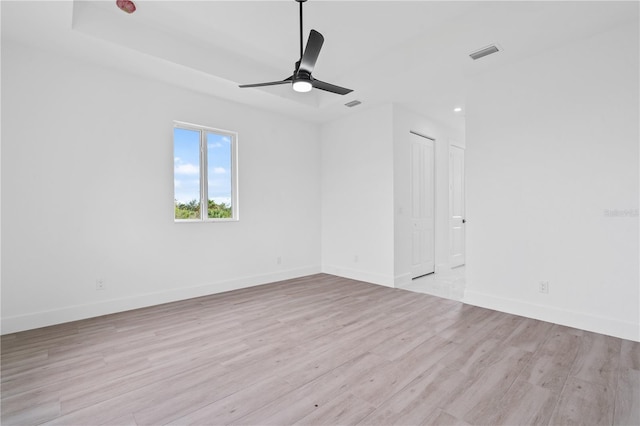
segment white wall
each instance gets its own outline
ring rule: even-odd
[[[427,118],[394,104],[393,113],[394,169],[394,187],[395,275],[395,286],[402,286],[410,281],[412,250],[411,232],[410,153],[410,130],[435,139],[435,255],[436,273],[449,269],[449,148],[452,138],[464,142],[464,137],[453,130],[432,121]]]
[[[2,40],[2,329],[4,333],[278,280],[320,272],[320,155],[318,126],[294,120],[73,60],[63,58]],[[239,132],[239,185],[241,221],[233,223],[174,224],[173,219],[173,175],[172,120],[186,121]],[[105,279],[107,290],[95,291],[96,277]]]
[[[465,302],[630,339],[640,340],[639,250],[638,246],[639,142],[638,116],[639,35],[637,23],[558,48],[476,79],[469,94],[466,119],[467,211],[467,282]],[[605,210],[637,209],[634,217],[607,217]],[[549,295],[538,293],[538,282],[550,281]]]
[[[321,129],[322,211],[322,271],[328,273],[389,286],[394,286],[393,182],[392,105],[386,105],[365,110],[324,125]]]

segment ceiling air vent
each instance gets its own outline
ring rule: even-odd
[[[361,104],[361,101],[357,100],[353,100],[345,104],[345,106],[349,107],[353,107],[358,105]]]
[[[490,45],[472,53],[468,55],[474,60],[477,60],[481,58],[500,51],[501,49],[496,45]]]

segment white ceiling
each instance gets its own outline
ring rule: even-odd
[[[255,89],[239,89],[238,84],[280,80],[290,76],[299,55],[298,3],[292,1],[136,1],[137,11],[130,16],[117,9],[114,0],[93,2],[77,0],[64,2],[2,1],[2,37],[174,84],[196,91],[217,96],[313,122],[324,122],[358,110],[388,102],[396,102],[454,128],[464,127],[464,113],[456,114],[452,108],[465,105],[465,90],[472,76],[536,55],[546,49],[594,34],[638,18],[638,2],[593,2],[537,1],[533,2],[443,1],[345,1],[309,0],[304,5],[304,27],[305,41],[311,27],[324,34],[325,41],[313,75],[319,79],[355,90],[350,95],[340,96],[316,90],[306,94],[296,93],[287,85]],[[496,42],[504,51],[473,62],[467,54]],[[362,101],[362,105],[352,109],[345,108],[344,103],[355,99]]]

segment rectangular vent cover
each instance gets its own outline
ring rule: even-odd
[[[491,45],[474,52],[469,55],[473,60],[476,60],[489,55],[500,51],[500,49],[495,45]]]
[[[362,101],[356,100],[349,102],[344,105],[348,107],[353,107],[358,105],[362,103],[360,102]]]

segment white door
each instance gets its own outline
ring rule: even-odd
[[[450,148],[449,153],[450,209],[450,267],[455,267],[460,266],[465,264],[465,208],[464,161],[464,149],[452,145]]]
[[[414,278],[435,272],[435,235],[434,231],[435,227],[434,207],[435,201],[434,156],[434,140],[416,134],[410,133],[411,147],[411,208],[412,230],[412,278]]]

